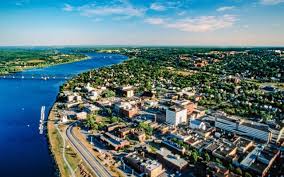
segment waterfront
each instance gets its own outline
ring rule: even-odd
[[[38,130],[40,115],[40,109],[42,105],[46,106],[46,115],[53,104],[56,98],[60,85],[64,83],[64,80],[57,79],[55,80],[22,79],[0,79],[0,86],[1,90],[0,95],[1,100],[0,105],[0,149],[1,165],[0,163],[1,176],[14,176],[31,177],[36,176],[47,177],[54,176],[54,169],[51,157],[49,153],[47,141],[44,135],[40,135]],[[89,54],[91,59],[78,62],[54,66],[45,68],[30,70],[14,74],[17,75],[51,75],[70,76],[70,74],[77,74],[91,69],[119,63],[127,58],[123,56],[106,54]]]

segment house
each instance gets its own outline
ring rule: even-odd
[[[141,96],[142,97],[155,98],[155,94],[151,91],[144,91]]]
[[[97,91],[93,90],[90,92],[89,91],[88,98],[93,101],[97,100],[97,99],[99,95]]]
[[[187,121],[187,109],[186,109],[182,107],[177,106],[174,106],[170,107],[170,108],[166,110],[166,122],[172,125],[175,125],[176,126],[182,123],[188,122]]]
[[[134,96],[134,88],[131,86],[127,86],[125,87],[119,87],[117,90],[117,94],[121,96],[129,98]]]
[[[151,158],[145,158],[142,154],[141,156],[138,152],[134,152],[129,154],[124,157],[125,162],[137,171],[141,173],[143,173],[147,175],[145,176],[152,177],[157,177],[163,173],[164,171],[162,165],[162,164],[155,160],[149,159]]]
[[[80,113],[76,113],[76,118],[79,120],[83,120],[87,119],[87,112],[78,112]]]
[[[178,155],[174,155],[172,152],[165,148],[161,148],[157,150],[156,153],[158,161],[160,162],[167,167],[171,169],[174,169],[178,171],[181,171],[186,169],[188,165],[188,162],[182,158]]]
[[[100,110],[100,108],[96,106],[91,104],[87,104],[86,106],[85,104],[85,111],[88,113],[92,113]]]

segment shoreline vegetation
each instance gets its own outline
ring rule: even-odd
[[[90,57],[86,55],[77,53],[69,53],[61,52],[57,50],[53,49],[36,50],[26,49],[0,49],[0,76],[20,72],[27,70],[39,68],[43,68],[64,64],[76,62],[90,59]]]

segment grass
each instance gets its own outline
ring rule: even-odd
[[[54,124],[55,120],[54,112],[52,111],[51,111],[49,116],[48,125],[48,135],[51,151],[57,164],[58,168],[60,172],[60,176],[65,177],[69,177],[70,175],[67,165],[66,165],[62,156],[63,143],[61,135],[59,133],[56,128]],[[68,146],[68,148],[66,148],[65,153],[66,158],[73,170],[78,169],[74,172],[76,177],[85,176],[95,176],[90,174],[88,169],[85,164],[84,164],[79,156],[76,152],[74,152],[70,145],[69,146],[67,142],[66,146]],[[61,130],[65,130],[65,127],[62,127]]]

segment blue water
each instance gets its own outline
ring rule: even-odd
[[[44,135],[40,135],[38,131],[41,105],[45,105],[47,109],[45,114],[47,114],[55,100],[59,90],[59,86],[65,82],[64,80],[26,80],[0,79],[0,176],[7,177],[52,177],[55,173],[54,165],[52,163],[52,159],[49,153],[47,141]],[[21,72],[14,75],[23,75],[23,76],[32,74],[39,75],[65,75],[67,76],[77,74],[91,69],[119,63],[127,58],[123,56],[107,54],[88,54],[92,59],[69,64],[60,65],[39,69],[35,69]]]

